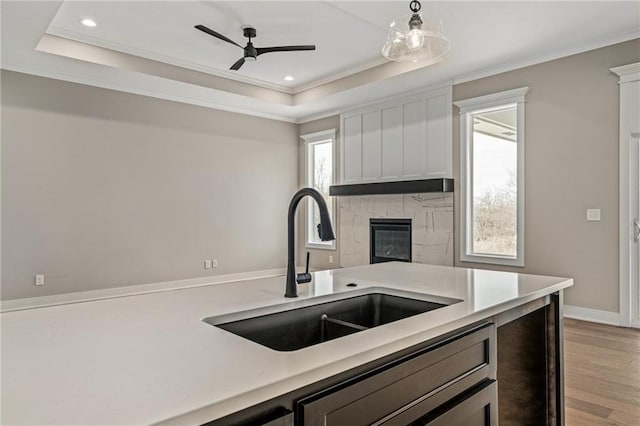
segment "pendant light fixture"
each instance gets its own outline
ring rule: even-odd
[[[415,62],[440,58],[450,50],[450,42],[444,34],[442,20],[435,18],[426,18],[420,12],[421,2],[414,0],[409,4],[412,15],[405,15],[394,20],[390,24],[386,42],[382,49],[382,55],[393,61],[406,62]]]

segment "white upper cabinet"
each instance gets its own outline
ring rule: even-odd
[[[427,114],[426,129],[426,147],[427,157],[426,170],[428,170],[427,177],[452,177],[452,97],[450,89],[449,91],[429,97],[426,101]]]
[[[382,116],[382,160],[381,167],[382,171],[381,178],[384,180],[396,180],[402,178],[403,174],[403,105],[392,106],[381,110]]]
[[[354,110],[341,114],[340,169],[338,180],[341,184],[452,177],[452,89],[450,85],[409,97],[394,100]]]
[[[341,164],[348,163],[348,167],[344,168],[340,178],[345,182],[360,182],[362,179],[362,119],[360,115],[341,119],[341,128],[342,142],[340,151],[342,155],[340,160]]]
[[[380,110],[362,114],[362,181],[379,180],[382,175],[381,169],[382,159],[382,143],[381,114]]]
[[[403,104],[403,178],[419,178],[426,175],[426,163],[427,159],[426,144],[426,127],[427,117],[426,113],[425,100],[420,100]]]

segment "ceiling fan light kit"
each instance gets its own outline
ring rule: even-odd
[[[242,67],[246,61],[256,61],[258,56],[266,53],[296,51],[315,50],[315,45],[303,45],[281,46],[276,46],[259,48],[255,48],[251,40],[256,37],[257,33],[256,29],[252,27],[243,27],[243,33],[244,37],[248,38],[247,46],[243,47],[237,43],[223,35],[203,25],[196,25],[195,28],[201,31],[228,43],[232,44],[243,49],[244,52],[242,57],[231,66],[230,69],[236,71]]]
[[[382,49],[382,55],[391,60],[401,62],[415,62],[429,60],[435,60],[445,55],[450,50],[450,42],[444,34],[442,21],[438,18],[426,18],[420,13],[421,5],[419,1],[413,0],[410,4],[411,14],[402,16],[394,20],[390,24],[386,42]]]

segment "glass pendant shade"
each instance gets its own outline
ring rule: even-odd
[[[394,20],[390,24],[386,42],[382,49],[382,54],[387,58],[394,61],[405,62],[415,62],[436,59],[446,54],[450,48],[450,42],[444,34],[442,21],[437,18],[425,18],[421,14],[415,13],[405,15]]]

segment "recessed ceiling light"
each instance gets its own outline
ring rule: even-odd
[[[294,77],[290,75],[288,75],[282,78],[286,81],[293,81],[294,79]]]
[[[89,18],[85,18],[80,21],[84,26],[91,27],[96,27],[97,25],[95,21]]]

